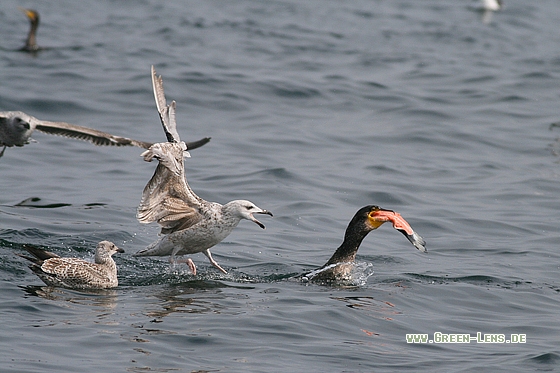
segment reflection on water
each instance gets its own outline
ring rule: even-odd
[[[331,297],[331,299],[337,300],[343,302],[346,306],[355,310],[366,311],[374,317],[387,320],[391,320],[395,315],[402,314],[402,312],[398,310],[394,304],[385,300],[379,300],[369,296],[357,296],[355,297]]]
[[[148,317],[153,318],[155,322],[173,313],[197,314],[212,313],[221,313],[224,309],[223,305],[219,304],[226,298],[222,294],[221,288],[236,288],[246,290],[255,288],[247,286],[232,286],[219,281],[209,280],[195,280],[171,285],[164,287],[159,291],[151,294],[157,300],[150,306],[156,309],[146,309],[144,312]]]
[[[484,24],[488,24],[492,22],[493,14],[494,16],[494,11],[488,10],[483,10],[481,13],[481,19]]]
[[[555,139],[549,146],[553,155],[558,156],[560,156],[560,137],[557,136]],[[556,128],[560,127],[560,122],[557,122],[550,124],[549,129],[551,131],[555,130]]]
[[[106,312],[115,309],[118,300],[117,291],[112,289],[97,289],[93,290],[89,289],[79,291],[49,286],[19,286],[28,296],[34,296],[49,300],[60,302],[65,302],[73,304],[97,307],[101,308]]]

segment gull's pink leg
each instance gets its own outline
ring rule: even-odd
[[[202,252],[207,256],[212,265],[213,265],[218,269],[225,274],[227,274],[227,271],[226,271],[213,259],[209,249],[206,249],[206,250]]]
[[[192,259],[188,258],[187,259],[181,258],[176,258],[175,256],[171,256],[169,260],[171,264],[182,263],[186,263],[191,271],[193,275],[196,275],[196,267]]]
[[[186,262],[190,269],[193,275],[196,275],[196,267],[193,261],[189,258],[186,261]]]

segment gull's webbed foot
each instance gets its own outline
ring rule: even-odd
[[[191,271],[193,275],[196,275],[196,267],[192,259],[188,258],[176,258],[175,256],[171,256],[169,260],[172,264],[186,263]]]

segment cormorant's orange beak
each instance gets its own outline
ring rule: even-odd
[[[392,222],[394,228],[406,232],[406,234],[412,234],[413,230],[409,224],[400,214],[395,212],[391,210],[387,210],[379,208],[377,208],[369,213],[369,218],[370,222],[373,226],[378,227],[386,222]]]
[[[389,222],[393,223],[393,228],[403,233],[412,244],[419,250],[426,253],[425,243],[424,239],[420,236],[416,234],[407,221],[398,213],[391,210],[387,210],[376,207],[368,215],[369,223],[376,229],[384,223]]]
[[[35,19],[35,13],[32,11],[28,9],[26,9],[22,7],[18,7],[18,9],[22,12],[31,20]]]

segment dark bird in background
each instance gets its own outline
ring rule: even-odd
[[[27,9],[20,7],[17,8],[26,15],[29,20],[30,24],[30,29],[24,46],[20,48],[20,51],[32,52],[36,52],[43,49],[37,45],[36,39],[36,35],[40,20],[39,12],[31,9]]]

